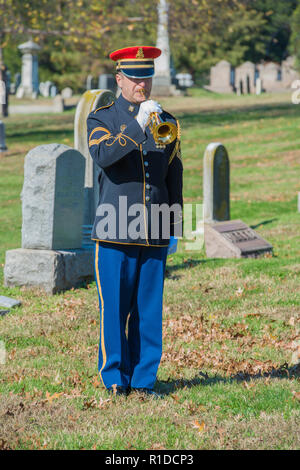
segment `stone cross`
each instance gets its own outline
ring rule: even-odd
[[[212,143],[207,146],[204,157],[204,166],[203,171],[204,181],[203,185],[204,199],[204,223],[211,223],[215,221],[223,221],[230,220],[230,177],[229,160],[227,152],[224,146],[220,143]]]
[[[22,66],[21,83],[17,91],[17,98],[37,96],[39,90],[38,67],[38,60],[37,53],[41,48],[31,40],[17,47],[22,52]]]

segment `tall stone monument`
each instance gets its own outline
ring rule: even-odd
[[[41,47],[31,40],[27,42],[22,44],[18,48],[22,54],[22,64],[21,83],[17,91],[16,97],[20,98],[27,97],[34,98],[38,96],[39,90],[38,65],[38,58],[37,54]]]
[[[39,287],[51,294],[80,285],[84,281],[93,279],[93,254],[81,248],[82,244],[82,227],[84,203],[84,183],[85,159],[79,152],[65,145],[58,144],[40,145],[32,150],[25,156],[24,175],[24,183],[22,193],[22,248],[7,251],[4,270],[4,282],[7,287],[16,286]]]
[[[176,90],[175,86],[171,84],[170,59],[170,52],[168,28],[168,11],[169,5],[166,0],[159,0],[157,8],[158,14],[158,19],[157,40],[156,45],[162,52],[160,56],[155,61],[155,74],[153,78],[152,95],[155,96],[167,96],[180,94],[180,90]]]

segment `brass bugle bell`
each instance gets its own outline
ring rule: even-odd
[[[163,121],[158,113],[154,112],[150,114],[149,119],[147,123],[153,136],[155,143],[160,146],[160,145],[164,146],[171,143],[176,139],[178,130],[177,131],[177,126],[173,123],[167,121]],[[144,89],[139,90],[144,97],[145,93]]]

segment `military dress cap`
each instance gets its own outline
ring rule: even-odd
[[[130,78],[151,78],[154,74],[154,59],[161,55],[161,51],[159,48],[148,46],[136,46],[120,49],[115,51],[110,54],[110,58],[116,62],[116,70],[122,72],[126,76]]]

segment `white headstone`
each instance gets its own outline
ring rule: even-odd
[[[73,92],[72,88],[68,87],[64,88],[61,92],[61,96],[65,99],[68,99],[72,97],[73,93]]]

